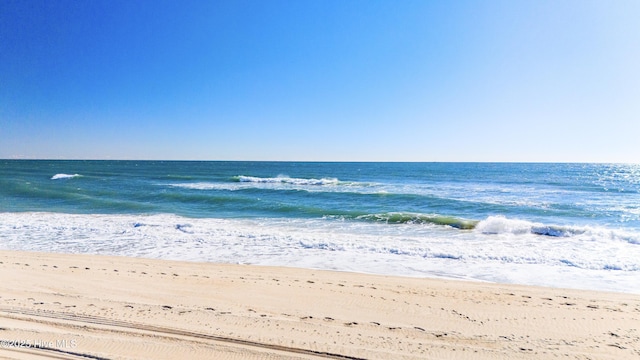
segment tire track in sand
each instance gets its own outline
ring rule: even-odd
[[[100,325],[117,328],[119,332],[126,333],[135,330],[146,332],[152,335],[160,335],[170,337],[182,337],[205,340],[222,343],[229,345],[236,345],[266,350],[270,350],[292,354],[297,354],[321,358],[352,360],[367,360],[363,358],[340,354],[266,343],[195,332],[171,328],[133,322],[109,319],[95,316],[75,314],[52,311],[37,311],[25,309],[5,308],[0,306],[0,312],[8,314],[13,314],[19,316],[9,316],[15,319],[27,321],[38,321],[37,318],[57,319],[58,320],[80,323],[84,326],[88,324]],[[94,356],[89,354],[78,353],[52,348],[41,347],[43,348],[28,348],[32,350],[52,351],[57,352],[66,359],[76,359],[81,358],[85,359],[108,360],[107,358]],[[62,321],[54,323],[59,326],[66,326]]]

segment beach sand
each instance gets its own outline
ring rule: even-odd
[[[291,268],[181,262],[119,257],[0,251],[0,358],[19,359],[314,359],[326,358],[335,359],[636,359],[640,358],[640,295],[433,279],[409,278]]]

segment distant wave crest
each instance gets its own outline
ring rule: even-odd
[[[55,175],[51,177],[51,180],[67,179],[80,177],[83,175],[77,174],[70,174],[58,173],[60,174],[55,174]]]
[[[166,186],[195,190],[205,190],[226,189],[230,187],[226,186],[225,188],[225,184],[212,183],[208,182],[198,182],[196,183],[181,183],[169,184]]]
[[[240,176],[235,177],[235,180],[240,182],[259,183],[287,184],[294,185],[315,185],[319,186],[330,185],[336,185],[340,183],[339,179],[333,178],[323,178],[319,179],[309,178],[291,178],[287,176],[281,175],[276,177],[272,177],[266,178],[240,175]]]

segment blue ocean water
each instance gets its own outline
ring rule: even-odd
[[[640,165],[612,164],[436,163],[212,162],[160,161],[78,161],[0,160],[0,248],[78,253],[92,253],[202,261],[217,261],[306,267],[413,276],[435,276],[504,282],[634,292],[640,292]]]

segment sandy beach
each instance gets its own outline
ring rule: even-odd
[[[165,261],[135,258],[0,251],[0,359],[57,359],[309,359],[322,358],[345,359],[524,359],[554,358],[577,359],[636,359],[640,357],[640,296],[636,295],[432,279],[393,277],[291,268]]]

